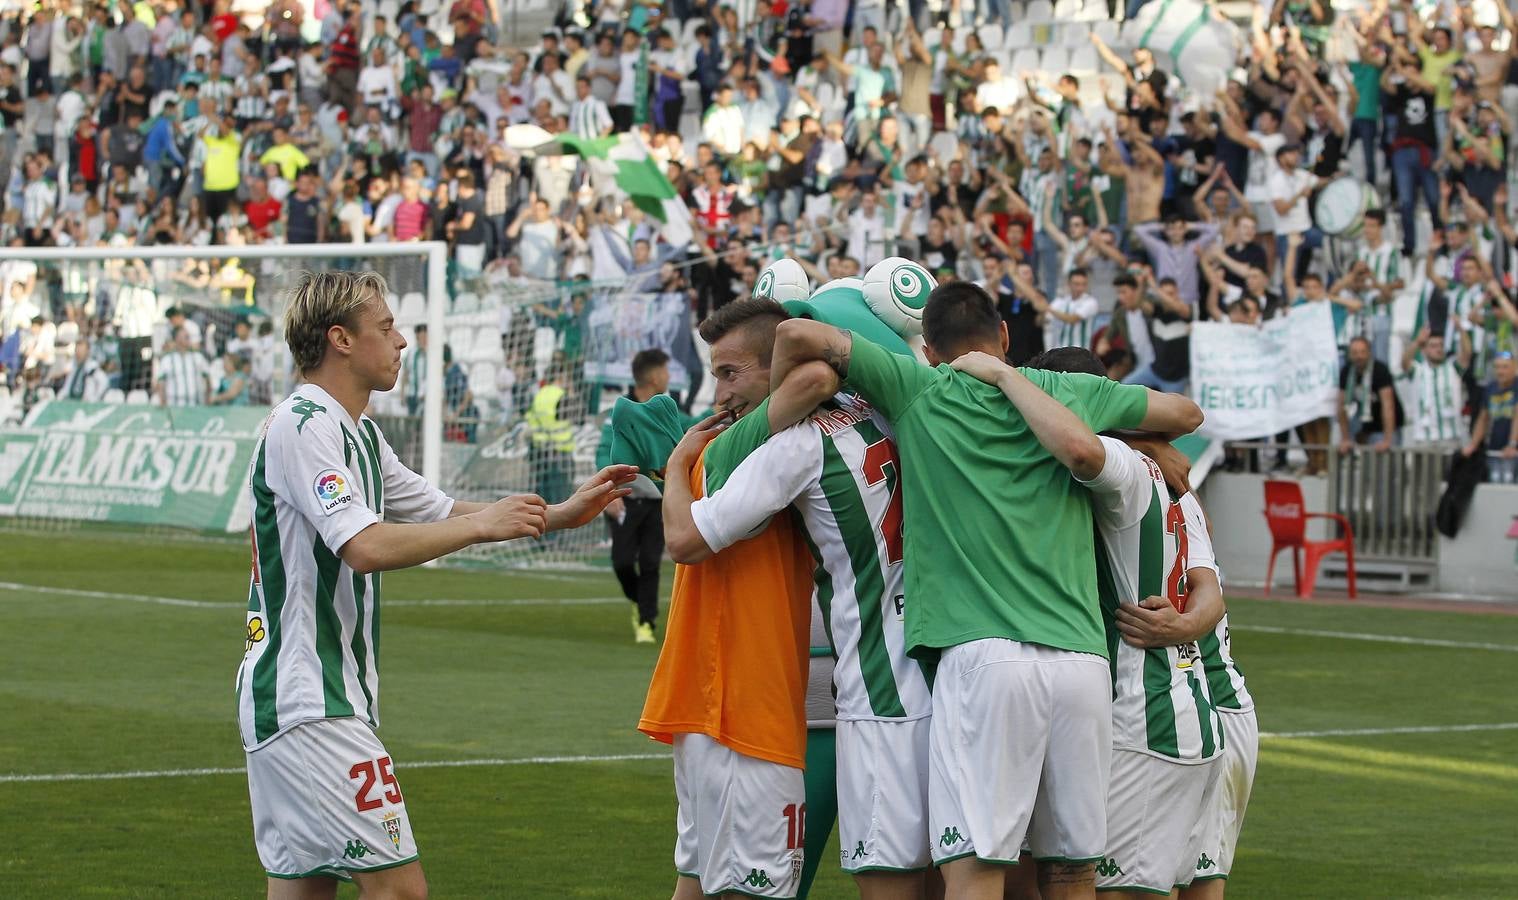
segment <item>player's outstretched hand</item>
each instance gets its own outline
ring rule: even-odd
[[[548,506],[546,512],[546,522],[548,531],[576,528],[588,523],[603,511],[612,501],[628,496],[630,490],[625,486],[637,476],[637,467],[629,465],[611,465],[602,469],[579,487],[571,497],[561,503]]]
[[[971,351],[955,359],[951,364],[952,368],[988,384],[997,385],[1002,377],[1013,369],[1005,361],[980,351]]]
[[[671,453],[666,466],[666,472],[678,478],[689,472],[705,446],[726,428],[731,419],[730,412],[719,411],[690,427]]]
[[[482,523],[486,541],[502,541],[525,537],[539,538],[545,533],[547,505],[538,495],[514,495],[499,500],[472,514]]]
[[[1150,596],[1137,605],[1126,603],[1120,604],[1115,611],[1116,624],[1126,643],[1140,648],[1157,648],[1177,645],[1185,642],[1184,624],[1181,615],[1169,601],[1162,597]]]

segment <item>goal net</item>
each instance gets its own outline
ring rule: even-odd
[[[403,461],[457,498],[486,501],[529,491],[556,502],[592,473],[610,401],[630,383],[629,361],[637,351],[655,345],[673,352],[672,387],[682,389],[695,359],[683,296],[632,293],[611,285],[529,282],[509,277],[502,266],[466,280],[450,269],[445,244],[402,244],[215,247],[19,248],[0,253],[0,527],[25,530],[108,530],[138,539],[174,535],[240,539],[250,525],[245,478],[263,417],[297,385],[280,325],[290,291],[303,271],[371,269],[385,276],[398,326],[408,340],[396,389],[374,395],[368,411]],[[605,566],[609,544],[604,522],[541,539],[471,547],[444,562],[477,566]]]

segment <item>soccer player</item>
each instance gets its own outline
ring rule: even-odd
[[[1222,747],[1221,732],[1198,661],[1197,639],[1210,634],[1225,612],[1211,545],[1199,504],[1190,492],[1186,459],[1169,445],[1156,440],[1097,436],[1069,411],[1004,362],[980,353],[955,359],[953,367],[999,387],[1046,447],[1090,492],[1101,545],[1097,558],[1097,583],[1112,664],[1113,755],[1107,810],[1107,853],[1096,869],[1098,890],[1134,899],[1191,883],[1202,837],[1193,827],[1208,811]],[[1029,362],[1029,368],[1106,375],[1099,359],[1084,349],[1068,348],[1047,352]]]
[[[805,711],[813,562],[804,538],[788,515],[777,515],[734,546],[692,565],[677,565],[665,635],[638,729],[656,740],[672,744],[677,801],[676,900],[733,892],[766,897],[795,897],[804,863],[806,718]],[[700,324],[701,337],[709,344],[719,412],[688,431],[667,460],[664,505],[666,541],[676,531],[670,511],[688,507],[694,498],[721,490],[755,442],[771,434],[773,417],[784,413],[792,424],[817,405],[813,398],[792,410],[769,402],[774,327],[788,315],[775,301],[746,298],[728,303]],[[720,425],[727,415],[737,420],[723,432]]]
[[[666,524],[671,555],[680,563],[696,563],[739,543],[788,508],[794,509],[817,562],[815,596],[835,654],[837,801],[842,868],[853,875],[863,899],[921,897],[924,871],[930,864],[927,800],[927,755],[931,698],[921,665],[906,655],[903,627],[904,605],[901,489],[901,465],[887,424],[857,394],[837,393],[803,421],[772,436],[760,429],[747,429],[747,454],[721,487],[694,501],[685,490],[666,493]],[[838,378],[824,367],[827,391],[836,389]],[[671,466],[670,480],[677,483],[686,473]],[[768,401],[759,408],[770,420]]]
[[[236,681],[240,731],[246,755],[255,842],[267,876],[269,898],[331,898],[338,878],[355,880],[363,893],[402,898],[425,897],[426,885],[391,757],[375,734],[379,724],[378,624],[381,572],[420,564],[472,544],[529,537],[590,522],[634,474],[630,466],[605,468],[564,503],[548,507],[536,496],[513,496],[488,504],[452,500],[402,464],[364,410],[372,393],[394,387],[405,342],[386,304],[387,284],[374,273],[323,272],[304,276],[293,292],[285,321],[286,341],[305,382],[269,414],[256,447],[250,475],[253,557],[244,657]]]
[[[1093,866],[1106,847],[1105,808],[1111,720],[1108,650],[1096,597],[1095,551],[1090,505],[1083,491],[996,389],[942,364],[970,351],[1005,356],[1008,335],[989,294],[974,284],[957,282],[935,288],[923,312],[926,368],[822,323],[794,319],[778,327],[772,378],[781,380],[797,365],[823,359],[880,412],[895,429],[903,467],[906,583],[905,640],[911,656],[936,661],[929,754],[930,835],[950,900],[1002,896],[1006,865],[1015,863],[1030,822],[1033,856],[1050,862],[1040,890],[1047,900],[1094,895]],[[1088,376],[1029,371],[1027,378],[1074,411],[1094,430],[1133,427],[1184,434],[1200,424],[1201,412],[1190,400]]]

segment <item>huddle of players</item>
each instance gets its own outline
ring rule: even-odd
[[[921,315],[928,367],[818,321],[790,319],[775,301],[756,298],[730,303],[703,324],[721,407],[737,419],[730,427],[716,417],[690,430],[669,459],[664,507],[666,537],[678,568],[668,630],[639,728],[674,745],[678,818],[676,899],[724,893],[803,897],[831,825],[832,785],[815,773],[835,771],[841,862],[866,898],[926,896],[937,888],[924,873],[936,865],[948,898],[1090,896],[1096,891],[1221,896],[1252,781],[1257,738],[1251,701],[1228,650],[1228,627],[1204,515],[1186,485],[1185,461],[1166,442],[1135,433],[1186,434],[1201,422],[1189,399],[1107,381],[1091,354],[1067,347],[1020,371],[1003,363],[1007,334],[989,295],[972,284],[935,288]],[[831,742],[806,739],[806,670],[813,606],[832,649],[837,759],[823,756]]]

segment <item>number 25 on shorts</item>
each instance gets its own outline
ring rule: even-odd
[[[385,756],[375,760],[366,760],[353,765],[350,770],[350,779],[362,781],[355,795],[356,810],[361,813],[380,808],[387,801],[392,804],[401,804],[403,800],[397,780],[391,771],[392,762],[390,757]],[[383,795],[384,800],[371,796],[377,779],[384,785]]]

